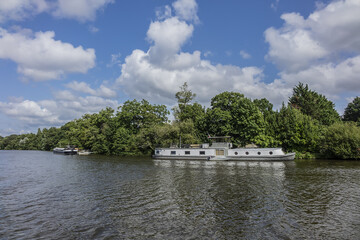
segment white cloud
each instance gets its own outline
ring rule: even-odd
[[[95,66],[95,52],[93,48],[85,49],[81,46],[75,47],[69,43],[65,43],[54,39],[55,33],[51,31],[33,33],[29,30],[20,29],[18,32],[10,32],[0,27],[0,58],[12,60],[18,64],[18,72],[24,75],[24,77],[32,79],[36,81],[40,81],[60,78],[63,75],[67,73],[86,73],[87,71]]]
[[[91,21],[95,19],[96,13],[99,9],[104,8],[106,5],[114,2],[114,0],[75,0],[77,1],[71,0],[58,0],[56,5],[56,9],[53,11],[53,15],[57,17],[64,18],[73,18],[83,22],[86,21]]]
[[[263,70],[256,67],[241,67],[230,65],[213,65],[209,61],[201,59],[201,53],[195,50],[193,53],[181,52],[181,47],[192,37],[193,25],[186,23],[185,18],[171,17],[166,19],[153,22],[150,25],[147,35],[152,44],[147,52],[138,49],[133,51],[131,55],[127,56],[122,66],[122,72],[117,81],[124,91],[132,97],[149,99],[154,102],[169,104],[169,106],[173,104],[175,100],[175,94],[183,83],[187,82],[189,86],[197,95],[197,101],[208,105],[210,98],[223,91],[239,91],[249,97],[256,98],[262,98],[266,96],[276,104],[280,104],[291,93],[291,89],[286,88],[283,82],[278,80],[271,84],[266,84],[262,82],[263,76]]]
[[[194,21],[196,24],[199,20],[197,15],[197,11],[198,7],[197,4],[195,0],[176,0],[172,5],[175,10],[176,14],[180,19],[188,21]]]
[[[165,7],[159,8],[156,10],[156,13],[157,19],[162,20],[172,17],[172,11],[170,6],[166,5]]]
[[[89,28],[88,28],[91,33],[97,33],[99,30],[100,29],[94,26],[89,26]]]
[[[116,53],[118,54],[111,54],[111,60],[109,64],[107,64],[107,67],[113,67],[114,65],[121,66],[121,62],[120,57],[121,57],[121,53]]]
[[[316,65],[310,67],[304,70],[294,73],[281,73],[280,75],[283,81],[290,85],[295,85],[299,82],[304,82],[310,84],[310,86],[318,91],[323,93],[332,94],[334,99],[338,93],[339,94],[343,92],[348,92],[358,93],[360,90],[360,56],[355,56],[357,57],[349,58],[337,64],[331,63]]]
[[[281,29],[270,28],[265,31],[265,37],[270,46],[267,58],[278,65],[281,70],[289,72],[294,72],[305,69],[314,64],[322,64],[327,61],[331,61],[335,57],[344,53],[360,54],[360,25],[360,1],[356,0],[343,0],[341,1],[335,1],[309,15],[307,19],[297,13],[291,13],[283,14],[281,17],[285,22]]]
[[[244,59],[250,59],[251,57],[251,55],[245,51],[243,50],[240,51],[240,56]]]
[[[23,20],[23,19],[40,13],[48,9],[49,7],[48,3],[44,0],[4,0],[0,1],[0,23],[3,22],[10,20]]]
[[[107,5],[114,2],[114,0],[0,0],[0,22],[12,20],[20,21],[32,16],[45,12],[49,13],[56,17],[61,18],[65,18],[76,19],[82,22],[89,21],[94,21],[96,14],[96,12],[102,9]]]
[[[335,100],[347,93],[356,93],[360,92],[360,16],[360,1],[356,0],[342,0],[340,1],[334,1],[327,5],[318,5],[317,11],[315,11],[306,18],[297,13],[288,13],[281,16],[284,21],[284,25],[280,29],[270,28],[265,31],[265,36],[266,40],[269,44],[269,50],[267,58],[278,66],[281,71],[280,73],[281,81],[288,86],[293,86],[300,82],[308,83],[310,87],[326,95]]]
[[[113,90],[106,86],[102,85],[97,89],[92,89],[87,83],[83,82],[81,82],[73,81],[73,82],[66,84],[66,87],[78,92],[86,93],[91,95],[96,96],[108,98],[113,98],[117,96],[117,93]]]
[[[290,31],[278,30],[271,28],[267,29],[265,33],[266,41],[270,43],[270,49],[268,53],[267,58],[273,62],[282,70],[291,72],[300,70],[304,69],[327,55],[328,51],[323,48],[319,43],[311,38],[311,34],[307,30],[299,29],[294,29]]]
[[[49,100],[36,101],[26,100],[11,100],[8,102],[0,102],[0,112],[11,118],[18,120],[20,125],[27,129],[36,130],[31,128],[60,126],[68,122],[80,117],[86,113],[96,113],[105,108],[110,107],[116,109],[119,104],[116,100],[112,100],[96,96],[91,96],[79,97],[74,95],[68,91],[62,91],[55,94],[55,100]]]
[[[46,123],[51,125],[51,124],[55,125],[60,123],[58,117],[50,112],[47,108],[41,106],[37,103],[29,100],[25,100],[21,102],[10,102],[8,103],[0,102],[0,111],[10,117],[15,118],[21,121],[25,122],[29,125],[37,125]]]
[[[151,23],[147,33],[147,36],[150,41],[154,43],[153,46],[150,47],[148,56],[149,56],[151,62],[155,64],[165,64],[175,60],[174,58],[175,54],[179,52],[182,45],[191,37],[193,30],[193,26],[188,24],[184,21],[180,21],[177,17],[173,17],[162,21],[156,21]]]

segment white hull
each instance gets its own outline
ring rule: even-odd
[[[176,149],[174,148],[165,148],[160,149],[155,149],[155,153],[152,157],[155,159],[178,160],[199,160],[222,161],[290,161],[295,159],[295,153],[290,153],[286,154],[279,148],[253,148],[249,149],[245,148],[230,149],[222,148],[208,148],[204,149],[200,148],[195,149],[189,148]]]

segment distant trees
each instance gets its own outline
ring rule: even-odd
[[[360,159],[360,129],[355,123],[351,122],[345,123],[337,123],[331,126],[325,131],[324,138],[322,142],[322,151],[326,156],[331,158],[348,159]]]
[[[216,135],[230,135],[236,145],[244,145],[250,142],[253,142],[257,136],[264,133],[265,128],[265,124],[263,116],[258,107],[249,99],[242,94],[234,92],[224,92],[212,98],[211,103],[211,107],[207,112],[207,124],[210,132]]]
[[[289,100],[289,104],[293,107],[300,110],[304,114],[309,116],[317,120],[322,124],[328,126],[336,122],[340,121],[340,117],[334,107],[335,107],[334,103],[330,101],[324,96],[314,91],[310,90],[307,84],[299,83],[293,90],[293,94]]]
[[[283,105],[279,110],[274,111],[271,103],[265,98],[252,100],[237,92],[224,92],[212,97],[209,109],[194,101],[196,94],[191,91],[185,82],[175,95],[178,104],[172,109],[175,119],[172,123],[168,119],[169,111],[165,105],[152,104],[145,100],[128,100],[118,107],[117,111],[111,108],[106,108],[97,113],[84,115],[80,118],[69,122],[59,128],[39,129],[36,134],[11,135],[6,137],[0,137],[0,149],[35,150],[51,150],[56,147],[63,147],[70,144],[102,154],[127,155],[134,155],[151,154],[157,146],[167,147],[181,143],[185,144],[206,142],[208,134],[213,135],[230,135],[235,146],[254,143],[262,147],[281,147],[288,151],[296,151],[299,155],[312,156],[315,152],[331,158],[352,159],[360,159],[360,132],[359,121],[360,99],[358,96],[346,107],[342,122],[334,108],[334,104],[324,96],[312,90],[308,86],[301,83],[294,87],[293,92],[288,103]]]
[[[350,121],[359,122],[360,120],[360,97],[356,97],[352,102],[348,104],[348,105],[345,109],[343,119],[345,121]]]

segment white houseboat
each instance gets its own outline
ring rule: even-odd
[[[165,159],[188,160],[233,160],[256,161],[281,161],[294,160],[295,156],[295,153],[286,153],[280,148],[232,148],[232,144],[230,141],[230,137],[226,136],[227,137],[210,137],[208,138],[214,141],[210,146],[208,143],[195,146],[196,147],[182,148],[156,148],[153,157],[155,159]]]
[[[65,148],[61,148],[57,147],[53,149],[53,153],[56,154],[72,155],[76,155],[78,151],[78,149],[72,146],[68,146]]]

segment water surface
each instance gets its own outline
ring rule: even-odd
[[[100,156],[71,156],[55,155],[50,152],[28,151],[0,151],[0,239],[360,239],[360,161],[337,161],[329,160],[282,162],[227,162],[152,160],[148,158],[127,158]]]

